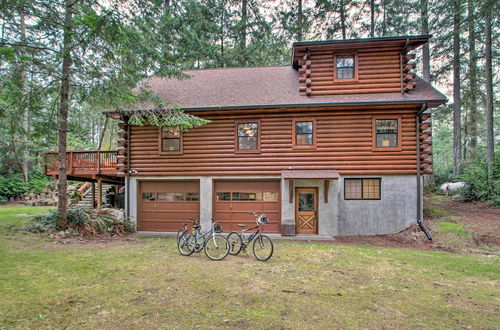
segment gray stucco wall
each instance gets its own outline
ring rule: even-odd
[[[416,187],[416,177],[411,175],[395,176],[387,175],[383,176],[369,176],[375,178],[382,178],[381,200],[344,200],[344,178],[355,178],[355,176],[349,176],[343,177],[338,180],[331,180],[329,188],[329,202],[324,204],[324,180],[310,180],[302,179],[293,181],[294,189],[298,187],[318,187],[318,234],[327,236],[383,234],[397,232],[406,228],[416,222],[416,204],[417,200]],[[242,179],[242,177],[189,177],[153,177],[141,178],[141,180],[191,180],[195,179],[200,181],[200,218],[202,226],[205,231],[210,225],[212,214],[212,205],[213,181],[219,179]],[[282,202],[281,206],[282,212],[282,223],[295,225],[295,203],[289,203],[289,193],[288,180],[281,180]],[[139,179],[131,177],[130,184],[130,219],[135,225],[137,222],[137,192]],[[253,179],[278,178],[274,177],[255,176]]]
[[[417,208],[417,182],[416,176],[408,175],[395,176],[386,175],[384,176],[370,176],[374,178],[382,178],[381,185],[381,200],[344,200],[344,178],[355,178],[355,176],[348,176],[341,178],[340,188],[338,192],[339,207],[338,230],[338,235],[348,235],[381,234],[392,233],[400,231],[408,227],[416,222]]]

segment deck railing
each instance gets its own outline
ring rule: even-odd
[[[70,175],[100,175],[98,174],[107,175],[115,175],[117,171],[116,169],[117,159],[117,151],[68,151],[66,155],[67,165],[67,174]],[[43,155],[43,170],[46,175],[57,175],[59,170],[58,152],[50,152]]]

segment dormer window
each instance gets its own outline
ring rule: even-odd
[[[341,55],[343,56],[338,56],[336,57],[336,61],[337,79],[353,79],[354,77],[355,65],[355,59],[354,55]]]
[[[334,54],[334,80],[339,82],[348,81],[355,81],[358,79],[357,66],[358,65],[357,60],[357,53],[345,53],[343,54]]]

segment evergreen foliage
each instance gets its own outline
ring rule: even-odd
[[[458,30],[460,48],[461,134],[462,168],[469,178],[468,166],[484,166],[480,160],[493,153],[485,151],[487,131],[493,136],[489,145],[499,145],[500,119],[498,113],[498,74],[494,69],[488,85],[488,57],[492,58],[492,68],[500,66],[500,35],[499,2],[490,0],[464,1],[452,0],[338,0],[135,0],[119,1],[75,0],[70,2],[74,10],[68,51],[71,55],[67,149],[112,149],[116,147],[117,122],[106,123],[101,111],[121,108],[143,97],[155,97],[147,94],[136,95],[132,92],[139,82],[153,75],[183,78],[182,70],[237,66],[290,65],[291,42],[301,40],[420,34],[422,22],[421,8],[424,3],[428,7],[428,29],[433,36],[430,46],[430,80],[450,97],[452,90],[454,15],[459,19]],[[17,184],[19,177],[16,173],[35,172],[40,166],[40,153],[57,149],[62,66],[64,55],[69,53],[63,49],[65,0],[5,0],[0,3],[0,145],[0,173],[9,175],[10,181],[17,182],[12,186],[4,181],[4,196],[20,196],[29,188],[29,176],[21,176],[25,184]],[[455,179],[451,174],[453,155],[452,98],[450,103],[435,110],[433,129],[435,181]],[[174,106],[160,104],[152,114],[132,113],[131,124],[171,125],[187,129],[207,123],[183,112]],[[493,110],[492,121],[486,116],[488,107]],[[488,47],[487,30],[491,37],[491,53]],[[494,86],[489,94],[486,86]]]

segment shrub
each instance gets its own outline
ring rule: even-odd
[[[42,192],[47,186],[47,185],[51,183],[50,179],[41,173],[37,172],[32,172],[30,176],[29,182],[24,182],[22,173],[17,173],[0,176],[0,196],[8,198],[17,198],[22,197],[28,193],[32,192],[38,194]]]
[[[487,201],[496,207],[500,207],[500,179],[498,171],[500,167],[500,154],[497,154],[495,160],[495,166],[496,170],[493,182],[488,182],[487,165],[485,161],[481,160],[471,164],[465,169],[460,177],[461,180],[466,183],[465,187],[460,192],[461,196],[464,201]]]
[[[87,238],[91,238],[102,235],[107,236],[120,236],[132,232],[132,226],[129,220],[120,220],[107,214],[103,210],[97,209],[88,209],[79,208],[67,210],[68,227],[73,230],[79,235]],[[36,216],[31,219],[31,224],[24,228],[24,229],[31,232],[35,232],[39,233],[44,232],[51,232],[59,229],[57,225],[58,216],[55,210],[51,210],[49,214],[47,215]]]

